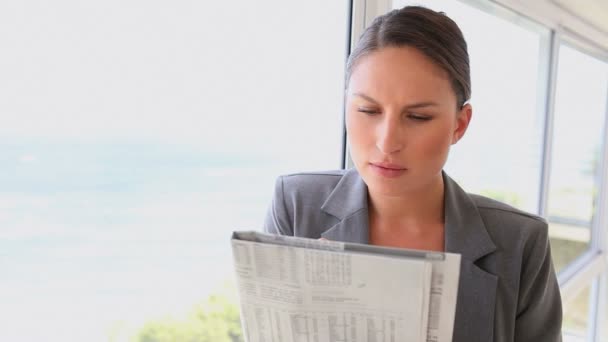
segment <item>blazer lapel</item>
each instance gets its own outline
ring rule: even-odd
[[[344,175],[321,207],[323,211],[337,218],[340,221],[327,229],[321,236],[327,239],[337,241],[361,243],[365,244],[369,242],[369,230],[367,194],[367,187],[355,169],[348,169]]]
[[[476,265],[477,261],[495,251],[496,247],[490,237],[474,202],[455,182],[444,173],[445,195],[445,248],[447,252],[461,253],[461,269],[457,303],[453,342],[493,341],[494,315],[498,277],[488,272]]]

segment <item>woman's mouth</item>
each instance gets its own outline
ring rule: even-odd
[[[373,171],[381,176],[389,178],[393,178],[398,177],[405,173],[408,169],[400,165],[391,163],[381,162],[378,163],[370,162],[370,165]]]

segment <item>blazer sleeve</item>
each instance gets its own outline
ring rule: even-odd
[[[546,342],[562,341],[562,307],[560,291],[551,257],[547,223],[543,222],[541,227],[530,239],[526,246],[522,268],[518,306],[515,328],[515,342],[548,341]]]
[[[283,176],[277,178],[275,183],[274,194],[270,206],[267,211],[264,226],[264,231],[267,233],[281,235],[288,235],[293,236],[292,219],[293,215],[291,215],[287,209],[287,206],[285,202],[285,196]]]

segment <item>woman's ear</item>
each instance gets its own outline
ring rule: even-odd
[[[464,135],[469,125],[470,121],[472,117],[472,107],[469,103],[465,103],[462,108],[458,111],[456,119],[456,127],[453,133],[452,140],[452,144],[457,143]]]

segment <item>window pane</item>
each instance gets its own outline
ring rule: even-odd
[[[564,303],[563,310],[564,314],[562,328],[564,342],[586,342],[589,320],[589,313],[590,291],[591,286],[587,285],[577,296],[568,303]]]
[[[399,8],[409,4],[420,4],[438,11],[443,11],[459,25],[467,41],[471,64],[473,119],[465,136],[452,150],[445,170],[462,185],[465,190],[494,198],[531,212],[538,212],[544,122],[543,109],[544,96],[539,91],[544,85],[544,78],[539,77],[542,67],[539,63],[542,45],[546,42],[548,32],[520,18],[516,23],[457,1],[424,0],[420,1],[393,0],[393,8]]]
[[[590,232],[594,218],[595,204],[598,189],[599,169],[603,139],[604,120],[606,113],[608,74],[608,64],[565,45],[561,45],[559,49],[554,119],[554,130],[549,183],[548,215],[555,259],[562,259],[557,266],[559,271],[588,248],[591,236]]]
[[[158,340],[156,334],[174,334],[166,338],[178,341],[194,340],[190,334],[214,334],[207,340],[219,341],[238,330],[238,311],[234,310],[234,291],[223,285],[232,275],[229,239],[231,230],[260,228],[271,196],[275,177],[282,172],[337,168],[341,165],[341,124],[344,62],[347,32],[347,1],[306,1],[288,6],[282,1],[192,1],[154,2],[138,0],[91,2],[60,0],[50,5],[39,1],[0,2],[0,111],[7,118],[0,126],[2,141],[0,197],[0,341],[105,341]],[[215,324],[214,319],[226,320],[228,324]]]

